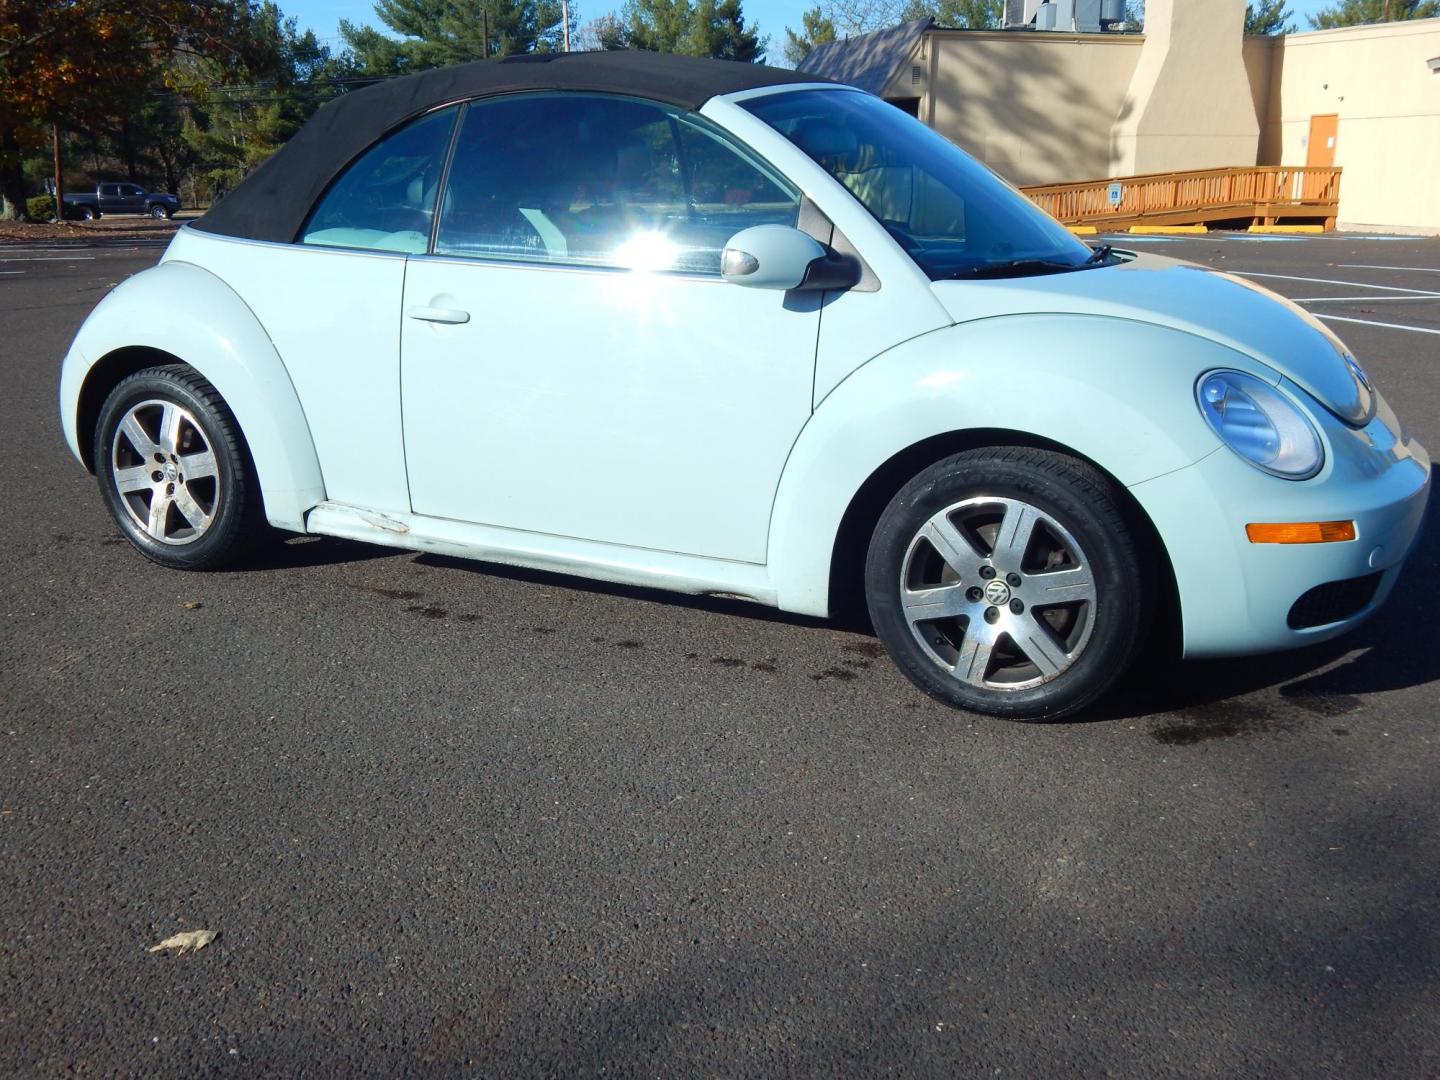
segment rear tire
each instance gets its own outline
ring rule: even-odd
[[[866,563],[866,597],[875,630],[897,666],[925,692],[957,708],[1018,720],[1055,720],[1080,711],[1104,694],[1129,666],[1143,640],[1154,593],[1150,560],[1136,538],[1139,534],[1114,483],[1089,464],[1058,453],[1026,447],[1000,447],[961,452],[930,466],[908,483],[887,506],[873,534]]]
[[[95,220],[99,216],[97,211],[88,206],[82,206],[79,210],[79,216],[82,221],[88,221]]]
[[[104,502],[124,535],[147,558],[169,568],[192,570],[219,568],[240,559],[264,531],[258,484],[239,426],[226,403],[209,381],[187,365],[175,364],[143,370],[119,382],[102,407],[94,435],[94,462]]]

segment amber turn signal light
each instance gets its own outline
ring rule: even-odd
[[[1353,521],[1331,521],[1327,522],[1281,523],[1253,523],[1246,526],[1247,538],[1253,543],[1296,544],[1326,543],[1350,541],[1356,539],[1356,530]]]

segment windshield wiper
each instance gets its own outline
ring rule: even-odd
[[[1093,248],[1091,256],[1079,263],[1074,263],[1051,259],[1029,258],[982,265],[956,270],[945,275],[947,279],[970,278],[993,278],[1025,276],[1035,274],[1072,272],[1105,264],[1111,259],[1113,253],[1110,245],[1104,244]]]
[[[1053,260],[1030,258],[981,265],[954,271],[944,276],[951,279],[966,278],[1014,277],[1036,274],[1070,272],[1086,267],[1089,262],[1073,263]]]

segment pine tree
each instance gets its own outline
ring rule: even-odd
[[[361,71],[368,74],[389,75],[449,65],[489,57],[559,49],[562,33],[560,0],[377,0],[374,10],[378,20],[400,37],[394,38],[370,26],[357,26],[344,19],[340,23],[340,32]]]
[[[747,28],[740,0],[701,0],[697,3],[694,36],[694,54],[720,59],[752,63],[764,63],[768,40],[760,38],[758,28]]]
[[[685,51],[694,19],[694,9],[689,0],[628,0],[622,12],[626,22],[630,47],[650,51],[673,53]]]
[[[212,59],[182,58],[168,79],[181,88],[187,107],[179,131],[162,130],[168,139],[179,142],[169,152],[185,158],[202,195],[225,192],[278,149],[335,91],[334,81],[354,73],[347,58],[335,59],[311,31],[299,32],[295,18],[285,18],[273,0],[267,0],[256,10],[252,33],[257,45],[252,61],[236,72]],[[172,126],[177,118],[171,115],[164,123]]]
[[[758,28],[746,27],[741,0],[627,0],[624,10],[629,47],[643,50],[760,63],[764,63],[767,41],[760,37]]]
[[[784,47],[784,59],[792,67],[796,67],[816,46],[836,40],[838,36],[833,22],[822,13],[822,9],[817,5],[802,14],[802,30],[799,35],[792,28],[786,27],[786,41]]]
[[[1257,0],[1253,3],[1247,4],[1244,34],[1255,36],[1269,36],[1293,32],[1296,26],[1290,21],[1291,15],[1288,9],[1287,0]]]
[[[1312,27],[1318,29],[1327,29],[1361,24],[1426,18],[1440,16],[1440,0],[1340,0],[1339,4],[1323,9],[1308,19]]]

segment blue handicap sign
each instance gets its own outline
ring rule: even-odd
[[[1118,207],[1122,201],[1123,191],[1123,187],[1121,183],[1116,182],[1110,184],[1107,190],[1107,198],[1110,205]]]

